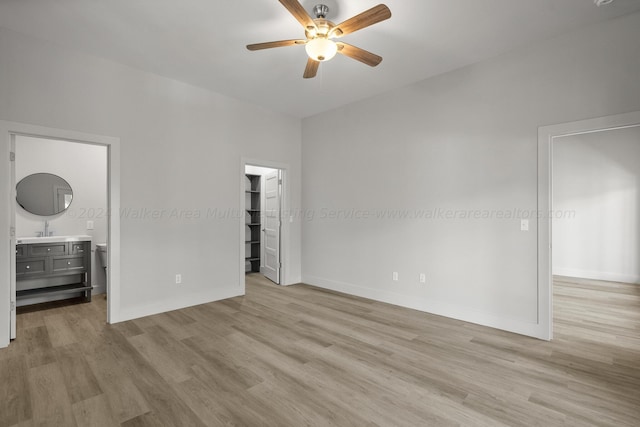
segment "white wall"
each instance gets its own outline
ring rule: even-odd
[[[640,282],[640,126],[557,138],[553,145],[553,209],[567,214],[553,219],[553,271],[556,275],[636,283]]]
[[[537,255],[536,222],[531,220],[529,233],[520,231],[520,220],[537,208],[537,127],[640,109],[640,13],[592,26],[462,69],[303,120],[303,280],[308,283],[517,332],[537,335]],[[427,285],[418,283],[419,273],[426,273]],[[399,282],[392,282],[392,271],[399,271]]]
[[[300,120],[272,112],[199,88],[62,48],[0,28],[0,119],[117,137],[121,140],[121,320],[233,296],[242,293],[239,259],[240,189],[238,179],[241,157],[257,158],[288,164],[291,168],[291,208],[300,209]],[[300,282],[300,222],[293,222],[290,235],[287,282]],[[175,273],[182,273],[183,285],[174,284]]]
[[[105,146],[81,144],[57,140],[17,136],[15,149],[16,155],[16,182],[31,174],[43,172],[55,174],[66,180],[73,190],[73,201],[65,212],[52,216],[45,217],[32,214],[17,206],[16,211],[16,236],[21,237],[31,237],[44,230],[44,221],[49,220],[49,229],[56,235],[88,235],[92,237],[92,283],[95,287],[94,293],[98,294],[106,292],[106,279],[104,270],[100,265],[95,253],[95,244],[107,242],[107,152]],[[87,230],[87,220],[93,221],[94,230]]]

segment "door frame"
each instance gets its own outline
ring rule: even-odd
[[[14,142],[15,135],[61,140],[70,142],[105,146],[107,150],[107,181],[108,233],[107,243],[109,248],[108,255],[107,291],[108,295],[106,322],[111,323],[119,322],[120,304],[120,143],[119,138],[14,122],[0,120],[0,143],[3,147],[0,151],[0,164],[9,164]],[[0,169],[5,171],[0,177],[0,200],[8,201],[6,209],[0,209],[0,241],[7,243],[0,245],[0,271],[6,272],[0,277],[0,296],[5,294],[6,300],[0,297],[0,348],[8,346],[11,338],[15,336],[15,322],[11,322],[12,312],[11,305],[15,297],[15,271],[11,260],[15,261],[15,248],[16,244],[15,227],[15,208],[14,203],[15,181],[14,166]]]
[[[542,339],[549,340],[553,339],[553,290],[552,267],[552,223],[553,195],[552,191],[553,179],[552,173],[553,159],[553,144],[555,140],[564,137],[640,126],[640,111],[627,113],[584,120],[542,127],[538,128],[538,219],[537,223],[538,231],[537,237],[538,245],[538,328],[536,336]]]
[[[252,166],[279,169],[281,173],[282,184],[281,205],[280,252],[280,260],[281,264],[280,275],[280,285],[286,286],[292,284],[289,280],[289,262],[291,227],[291,220],[283,220],[291,213],[290,196],[290,184],[289,180],[290,166],[285,163],[276,162],[265,160],[242,157],[240,161],[239,185],[240,189],[240,200],[238,216],[239,224],[240,236],[238,241],[240,246],[239,257],[239,286],[243,294],[245,293],[245,214],[246,207],[245,194],[245,166]]]

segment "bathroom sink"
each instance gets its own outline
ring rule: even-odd
[[[49,243],[56,243],[67,242],[84,241],[91,240],[91,236],[87,235],[74,235],[72,236],[58,236],[36,237],[18,237],[16,244],[26,244]]]

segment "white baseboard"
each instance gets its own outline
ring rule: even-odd
[[[627,275],[615,273],[604,272],[583,270],[579,269],[563,268],[553,267],[553,275],[571,277],[598,280],[636,284],[640,284],[640,276],[636,275]]]
[[[111,323],[116,323],[180,309],[202,304],[213,302],[243,295],[237,288],[230,287],[225,289],[183,295],[179,297],[166,301],[158,301],[148,304],[141,304],[134,307],[121,308],[116,319],[112,319]]]
[[[352,284],[309,275],[303,275],[303,283],[327,289],[412,309],[494,328],[540,339],[545,339],[547,331],[538,323],[499,316],[465,307],[461,307],[439,301],[414,296],[401,294],[395,292],[368,288]]]

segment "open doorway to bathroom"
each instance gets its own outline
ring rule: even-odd
[[[120,139],[115,137],[22,123],[0,120],[0,163],[11,165],[6,168],[0,168],[0,198],[5,209],[0,209],[0,223],[5,224],[0,229],[0,254],[0,295],[6,295],[0,299],[0,348],[9,346],[12,339],[25,339],[24,342],[30,342],[33,337],[23,331],[17,332],[16,309],[16,257],[17,253],[16,216],[17,204],[16,200],[15,153],[16,137],[21,136],[39,137],[50,140],[62,140],[72,143],[105,146],[106,150],[107,167],[108,227],[107,239],[108,253],[107,288],[109,295],[106,305],[106,323],[117,323],[120,319]],[[76,316],[76,311],[70,311],[74,320],[70,325],[61,324],[60,317],[50,316],[51,325],[47,325],[62,342],[69,342],[69,333],[73,333],[73,328],[80,325],[91,326]],[[28,325],[31,333],[41,337],[43,329],[42,316],[21,316],[22,326]],[[99,313],[93,326],[99,322],[104,324],[104,313]],[[76,255],[81,248],[76,246],[70,250]],[[68,197],[63,193],[60,200],[63,205]],[[75,162],[81,163],[83,158],[74,158]],[[85,308],[93,304],[80,304]],[[85,331],[96,330],[84,328]]]
[[[108,182],[108,146],[26,135],[15,135],[12,146],[14,155],[13,170],[15,189],[14,225],[16,238],[15,283],[15,298],[16,314],[33,319],[40,318],[45,322],[48,314],[63,306],[67,310],[74,310],[78,317],[87,318],[103,323],[107,316],[107,285],[109,217]],[[91,302],[90,306],[80,306],[81,302]]]
[[[246,281],[262,281],[266,279],[278,285],[282,283],[283,277],[282,225],[282,218],[284,191],[283,181],[285,173],[283,169],[254,164],[245,164],[243,181],[244,219],[242,238],[244,270]]]

